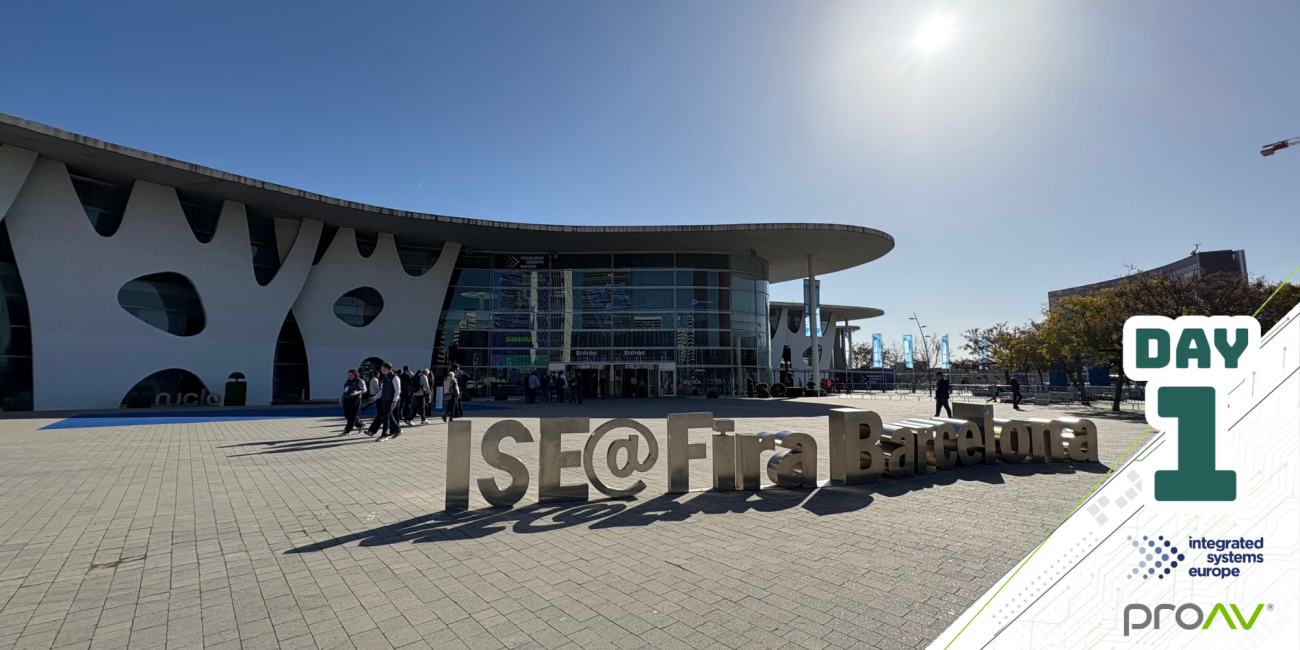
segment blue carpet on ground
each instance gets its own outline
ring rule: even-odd
[[[290,409],[276,408],[255,408],[183,411],[174,410],[153,412],[133,409],[117,413],[83,414],[60,420],[45,426],[40,429],[63,429],[109,427],[163,424],[189,424],[194,423],[329,417],[342,417],[342,408],[336,405]],[[463,404],[463,411],[497,410],[504,407],[472,404]]]

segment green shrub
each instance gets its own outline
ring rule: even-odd
[[[804,395],[804,391],[802,387],[796,387],[790,387],[786,389],[785,393],[788,398],[799,398]]]
[[[718,399],[720,394],[715,390],[709,390],[706,394],[706,399]]]
[[[746,377],[745,381],[746,393],[747,397],[751,398],[755,396],[755,383],[752,378]]]
[[[770,396],[769,387],[768,383],[758,383],[755,388],[755,396],[758,398],[767,398]]]
[[[775,398],[784,398],[787,394],[787,388],[784,384],[776,383],[771,386],[771,396]]]

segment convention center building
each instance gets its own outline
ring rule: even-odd
[[[810,279],[872,262],[894,248],[889,234],[858,226],[810,223],[587,227],[494,222],[393,210],[327,197],[122,147],[0,113],[0,285],[5,293],[0,329],[0,397],[6,410],[61,410],[174,405],[241,405],[338,400],[348,368],[369,372],[383,361],[442,373],[458,362],[469,395],[521,395],[530,374],[563,371],[604,397],[743,394],[747,381],[771,382],[788,346],[796,366],[812,347],[801,326],[802,306],[769,302],[769,284]],[[816,365],[834,369],[849,321],[881,314],[868,308],[822,306],[824,330]]]

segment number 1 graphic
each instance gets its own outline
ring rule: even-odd
[[[1178,422],[1178,469],[1155,471],[1155,500],[1160,501],[1234,501],[1236,496],[1236,474],[1232,470],[1216,470],[1215,430],[1216,422],[1216,393],[1214,387],[1162,387],[1158,393],[1158,413],[1160,417],[1176,418]]]

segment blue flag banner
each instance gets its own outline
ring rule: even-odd
[[[820,290],[820,279],[815,282],[815,291],[810,292],[808,281],[805,277],[803,281],[804,297],[804,311],[805,337],[811,337],[812,325],[810,319],[810,313],[815,319],[817,332],[816,337],[821,338],[823,334],[820,317],[820,302],[819,298]]]
[[[913,339],[911,335],[903,335],[903,347],[905,367],[911,369],[914,367],[913,362]]]
[[[941,367],[946,370],[950,368],[950,356],[949,339],[948,335],[943,335],[941,339]]]
[[[883,368],[882,351],[883,343],[881,334],[877,333],[872,335],[872,368]]]

